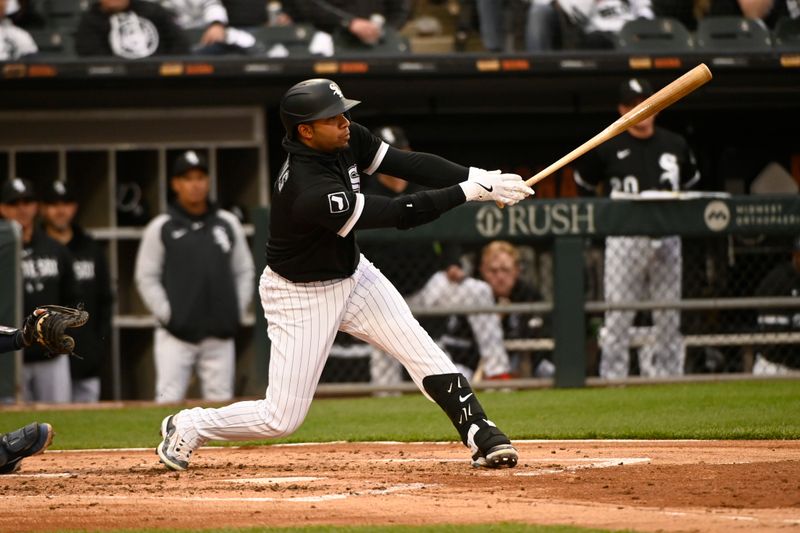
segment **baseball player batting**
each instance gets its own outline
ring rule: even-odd
[[[310,79],[291,87],[281,99],[280,116],[287,133],[282,144],[288,155],[275,182],[270,216],[271,234],[267,247],[267,265],[260,279],[259,290],[271,342],[268,386],[264,400],[238,402],[218,409],[192,408],[166,417],[160,426],[163,439],[156,451],[167,469],[186,470],[193,452],[209,440],[249,440],[280,437],[293,433],[305,418],[337,331],[344,331],[394,356],[405,366],[418,388],[443,409],[472,453],[472,466],[494,468],[515,466],[519,455],[506,435],[489,419],[466,379],[412,315],[400,292],[359,251],[354,230],[392,227],[408,229],[437,219],[441,214],[468,201],[494,201],[511,206],[534,193],[518,175],[464,167],[435,155],[395,149],[350,119],[349,111],[361,102],[345,98],[337,83],[326,79]],[[379,172],[388,173],[434,189],[392,198],[361,193],[361,178]]]

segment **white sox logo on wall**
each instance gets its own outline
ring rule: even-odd
[[[337,192],[328,194],[328,198],[330,213],[335,214],[345,212],[349,209],[349,202],[345,193],[343,192]]]
[[[708,228],[713,231],[721,231],[728,227],[731,219],[730,211],[726,203],[718,200],[715,200],[708,203],[704,211],[704,220]]]
[[[353,192],[360,192],[360,175],[357,169],[357,165],[353,165],[348,168],[348,173],[352,188]]]

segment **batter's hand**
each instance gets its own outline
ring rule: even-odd
[[[512,206],[529,196],[533,195],[534,191],[526,185],[522,177],[516,174],[503,173],[499,170],[488,171],[474,167],[470,167],[468,180],[460,184],[465,194],[467,201],[494,201],[503,205]]]

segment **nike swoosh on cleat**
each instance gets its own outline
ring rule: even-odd
[[[464,402],[474,394],[472,393],[471,393],[467,395],[462,397],[463,396],[459,396],[459,401],[463,403]]]
[[[493,190],[493,186],[487,187],[480,183],[476,182],[477,184],[488,192],[492,192]]]

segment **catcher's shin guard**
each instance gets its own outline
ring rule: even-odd
[[[461,374],[443,374],[428,376],[423,379],[423,388],[445,412],[458,431],[463,443],[470,448],[473,454],[473,465],[494,468],[505,466],[512,467],[516,465],[518,456],[508,437],[489,420],[471,388],[467,379]]]
[[[7,474],[15,472],[19,468],[21,460],[27,457],[41,453],[49,446],[52,441],[54,433],[51,425],[46,423],[38,423],[34,422],[22,428],[6,434],[0,437],[0,474]]]

